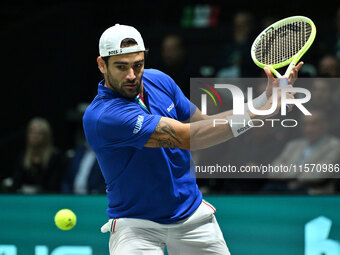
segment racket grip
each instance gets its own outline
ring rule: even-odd
[[[279,81],[279,87],[287,86],[288,84],[288,79],[286,78],[281,78]],[[290,111],[290,106],[288,105],[286,105],[288,111],[289,109]]]
[[[286,78],[281,78],[279,81],[279,87],[287,86],[288,84],[288,79]]]

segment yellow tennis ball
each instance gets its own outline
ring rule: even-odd
[[[57,227],[62,230],[69,230],[73,228],[76,224],[76,215],[71,210],[67,209],[62,209],[57,212],[54,219]]]

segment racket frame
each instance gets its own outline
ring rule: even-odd
[[[273,74],[278,78],[284,78],[288,79],[293,67],[295,66],[300,59],[310,47],[315,39],[316,33],[316,28],[312,20],[304,16],[293,16],[278,21],[274,23],[261,32],[255,40],[251,48],[251,56],[256,65],[262,68],[266,67],[270,69]],[[260,62],[256,59],[255,53],[257,44],[261,41],[264,36],[273,29],[279,27],[283,24],[293,22],[295,21],[303,21],[309,23],[311,26],[311,34],[304,46],[293,56],[291,58],[279,63],[272,65],[267,65]],[[289,65],[283,77],[277,70],[275,70],[283,67]],[[284,80],[283,83],[286,83]],[[287,82],[288,85],[288,80]]]

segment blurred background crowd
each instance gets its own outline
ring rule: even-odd
[[[32,194],[39,193],[73,193],[78,194],[105,193],[105,184],[94,154],[85,141],[82,129],[82,116],[87,106],[96,95],[97,85],[101,78],[96,61],[99,37],[105,29],[117,23],[135,26],[140,31],[149,50],[145,68],[156,68],[170,75],[180,87],[186,96],[190,99],[190,77],[264,78],[264,72],[253,63],[250,54],[250,47],[257,34],[276,20],[293,15],[309,16],[317,26],[317,37],[311,48],[303,58],[305,64],[300,72],[299,77],[314,78],[305,87],[311,91],[312,98],[308,105],[313,115],[309,117],[301,115],[296,109],[291,112],[291,118],[299,119],[299,127],[289,131],[282,128],[272,128],[268,125],[253,129],[244,135],[225,144],[216,146],[215,150],[223,151],[230,163],[234,165],[323,163],[340,164],[340,88],[339,84],[340,72],[340,4],[328,3],[324,10],[319,2],[311,3],[307,8],[304,1],[287,1],[282,8],[277,8],[268,2],[226,1],[201,1],[181,2],[165,1],[154,3],[145,1],[124,3],[112,1],[56,1],[29,3],[13,2],[4,4],[1,10],[1,43],[3,92],[1,103],[2,129],[0,140],[0,153],[2,160],[0,175],[0,192]],[[289,179],[199,179],[198,183],[204,193],[242,193],[319,194],[336,194],[340,192],[340,179],[321,176],[310,179],[292,175]],[[193,154],[198,164],[205,155],[203,151]]]

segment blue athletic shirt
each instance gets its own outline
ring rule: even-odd
[[[144,99],[150,112],[140,106],[136,100],[122,98],[119,94],[104,86],[104,81],[99,82],[98,94],[87,109],[83,117],[83,124],[86,138],[89,144],[95,152],[107,186],[108,207],[107,212],[109,218],[137,218],[150,220],[164,224],[174,223],[191,215],[198,207],[202,200],[202,195],[198,188],[195,178],[190,178],[190,167],[193,167],[190,150],[163,148],[148,148],[144,146],[150,137],[162,116],[182,121],[188,120],[197,108],[187,99],[171,77],[160,71],[153,69],[145,69],[143,75]]]

